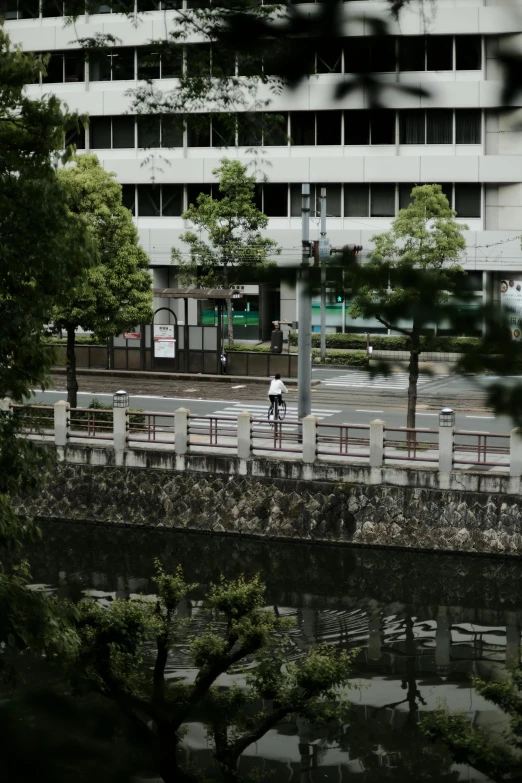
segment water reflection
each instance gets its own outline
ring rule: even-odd
[[[87,594],[102,602],[153,592],[153,559],[159,555],[167,568],[181,563],[188,579],[203,585],[179,606],[180,616],[192,618],[191,633],[206,621],[204,588],[222,572],[228,577],[259,572],[267,585],[267,601],[280,616],[294,617],[291,658],[298,659],[312,645],[324,642],[344,648],[360,647],[354,674],[357,689],[349,694],[354,706],[349,722],[340,730],[319,729],[300,719],[289,720],[247,750],[240,764],[244,772],[255,769],[273,773],[275,781],[349,781],[488,780],[477,772],[452,764],[444,749],[425,741],[417,728],[422,715],[444,700],[451,709],[465,712],[476,726],[483,726],[499,735],[505,727],[504,717],[469,686],[470,673],[486,678],[503,678],[507,660],[519,657],[522,588],[519,578],[519,561],[299,545],[126,529],[104,529],[58,523],[45,524],[43,544],[30,555],[35,580],[64,597],[78,598]],[[187,756],[205,768],[213,761],[203,726],[196,722],[189,727],[185,750]],[[181,641],[175,657],[169,661],[169,676],[193,676],[185,640]],[[242,679],[240,670],[228,674],[223,684]]]

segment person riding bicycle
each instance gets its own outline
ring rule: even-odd
[[[276,399],[278,400],[278,404],[281,405],[282,401],[282,393],[288,393],[288,391],[281,379],[281,375],[277,373],[274,378],[271,382],[268,395],[273,409]]]

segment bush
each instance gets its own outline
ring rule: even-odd
[[[86,345],[107,346],[107,339],[96,338],[95,336],[91,337],[77,336],[75,339],[75,345]],[[66,338],[62,338],[57,336],[46,336],[44,339],[47,344],[54,345],[66,345],[67,342]]]
[[[445,352],[468,353],[477,351],[481,345],[481,339],[477,337],[458,337],[443,336],[429,338],[425,350],[432,352]],[[326,349],[366,350],[366,334],[338,333],[326,335]],[[397,335],[370,335],[370,343],[375,350],[407,351],[409,342],[407,336]],[[320,335],[315,332],[312,336],[312,347],[320,347]],[[294,332],[289,336],[291,345],[298,345],[298,334]]]
[[[348,353],[344,351],[334,350],[328,350],[324,362],[322,362],[319,350],[313,348],[312,351],[313,363],[321,363],[334,365],[338,365],[368,368],[369,364],[369,359],[365,351],[353,351]]]
[[[228,352],[243,352],[247,351],[265,353],[271,353],[271,347],[264,345],[246,345],[238,343],[233,345],[225,345],[224,348],[225,353]]]

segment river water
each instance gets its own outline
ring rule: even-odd
[[[271,773],[267,780],[308,782],[381,781],[484,781],[488,778],[465,766],[453,764],[443,748],[425,741],[418,727],[423,714],[444,702],[452,710],[464,712],[474,724],[500,735],[506,725],[503,715],[475,692],[469,681],[472,673],[487,678],[503,678],[507,659],[518,659],[522,618],[521,560],[286,543],[127,528],[106,528],[57,522],[42,523],[43,541],[28,553],[35,582],[64,597],[92,596],[102,602],[153,592],[154,558],[159,557],[167,569],[182,564],[187,580],[200,585],[179,610],[197,621],[206,587],[223,573],[228,578],[259,573],[267,586],[267,604],[282,616],[293,617],[292,658],[299,659],[310,646],[324,641],[342,648],[359,648],[350,695],[353,708],[349,723],[333,732],[290,718],[249,749],[241,760],[241,769]],[[194,722],[187,732],[185,754],[205,769],[212,762],[203,727]],[[169,676],[194,675],[183,643],[169,666]]]

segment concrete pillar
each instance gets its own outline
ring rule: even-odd
[[[453,427],[439,427],[439,474],[449,475],[453,468],[453,460],[454,434]]]
[[[249,411],[243,411],[237,415],[237,453],[239,458],[247,460],[251,455],[251,415]]]
[[[522,429],[516,428],[510,432],[510,477],[522,477]]]
[[[10,398],[6,397],[2,399],[0,399],[0,411],[3,411],[8,413],[12,413],[12,409],[10,407],[11,402],[12,402]]]
[[[67,441],[69,418],[69,405],[65,400],[61,400],[54,404],[54,425],[55,445],[63,447],[67,446]]]
[[[178,455],[183,455],[187,453],[188,449],[188,418],[190,411],[184,408],[180,408],[175,411],[175,453]]]
[[[303,453],[303,463],[314,463],[316,459],[316,439],[317,419],[311,415],[307,415],[302,420],[302,435],[303,439],[302,443]]]
[[[375,468],[382,468],[384,457],[384,433],[385,421],[377,419],[372,421],[370,424],[370,467]]]
[[[126,449],[127,443],[126,439],[127,437],[128,413],[128,408],[124,407],[113,407],[113,443],[115,451],[121,453]]]

